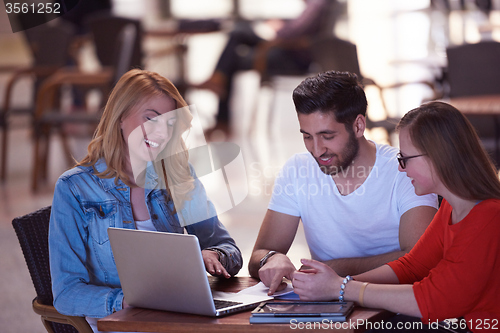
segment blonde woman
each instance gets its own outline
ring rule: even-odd
[[[181,134],[190,128],[192,117],[184,100],[170,81],[156,73],[136,69],[128,72],[117,83],[110,96],[93,139],[89,145],[87,156],[72,169],[64,173],[57,182],[53,201],[49,232],[50,263],[55,307],[61,313],[74,316],[86,316],[89,322],[96,322],[92,318],[104,317],[126,306],[106,230],[111,227],[181,233],[185,230],[199,239],[205,266],[209,273],[227,278],[236,274],[242,266],[241,253],[227,231],[217,218],[214,207],[207,197],[204,189],[188,162],[188,154]],[[153,257],[162,253],[150,253]]]
[[[438,322],[451,318],[461,318],[460,322],[443,322],[442,327],[462,332],[500,330],[500,241],[500,183],[496,170],[482,147],[474,129],[467,119],[453,106],[440,102],[430,102],[407,113],[399,123],[400,153],[398,157],[400,165],[399,170],[411,178],[416,194],[439,193],[443,198],[441,206],[430,225],[412,250],[402,258],[370,271],[353,277],[340,277],[330,268],[318,262],[307,260],[301,262],[311,270],[294,273],[293,280],[295,291],[302,299],[309,300],[339,299],[358,302],[362,306],[386,309],[400,315],[393,318],[393,323],[385,326],[387,331],[396,332],[395,327],[419,327],[412,325],[401,325],[409,321],[429,325],[413,331],[425,331],[438,332]]]

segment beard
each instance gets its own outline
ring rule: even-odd
[[[357,156],[359,151],[359,143],[354,134],[354,132],[350,132],[349,136],[349,140],[343,149],[340,155],[336,155],[340,158],[339,159],[338,163],[334,165],[322,165],[316,160],[319,166],[321,171],[326,174],[332,176],[336,176],[340,172],[341,172],[349,167]]]

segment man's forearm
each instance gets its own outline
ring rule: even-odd
[[[397,251],[368,257],[345,258],[328,260],[323,262],[335,270],[335,272],[341,276],[352,275],[360,274],[383,265],[387,263],[397,259],[406,254],[406,251]]]
[[[258,272],[260,268],[260,260],[270,251],[266,249],[260,249],[258,250],[254,250],[251,256],[248,267],[250,276],[259,279],[259,275]]]

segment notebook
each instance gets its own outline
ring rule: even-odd
[[[108,228],[108,233],[114,257],[126,302],[132,306],[178,312],[212,316],[220,316],[243,310],[255,308],[261,302],[272,298],[242,293],[211,292],[209,283],[197,237],[193,235],[115,228]]]

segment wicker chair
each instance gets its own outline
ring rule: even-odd
[[[53,298],[51,286],[51,280],[49,264],[48,237],[49,221],[50,217],[51,207],[49,206],[37,211],[14,219],[12,223],[21,246],[36,292],[36,296],[33,301],[33,309],[35,313],[39,314],[46,329],[49,333],[93,333],[91,327],[83,317],[77,317],[62,315],[53,307]]]

